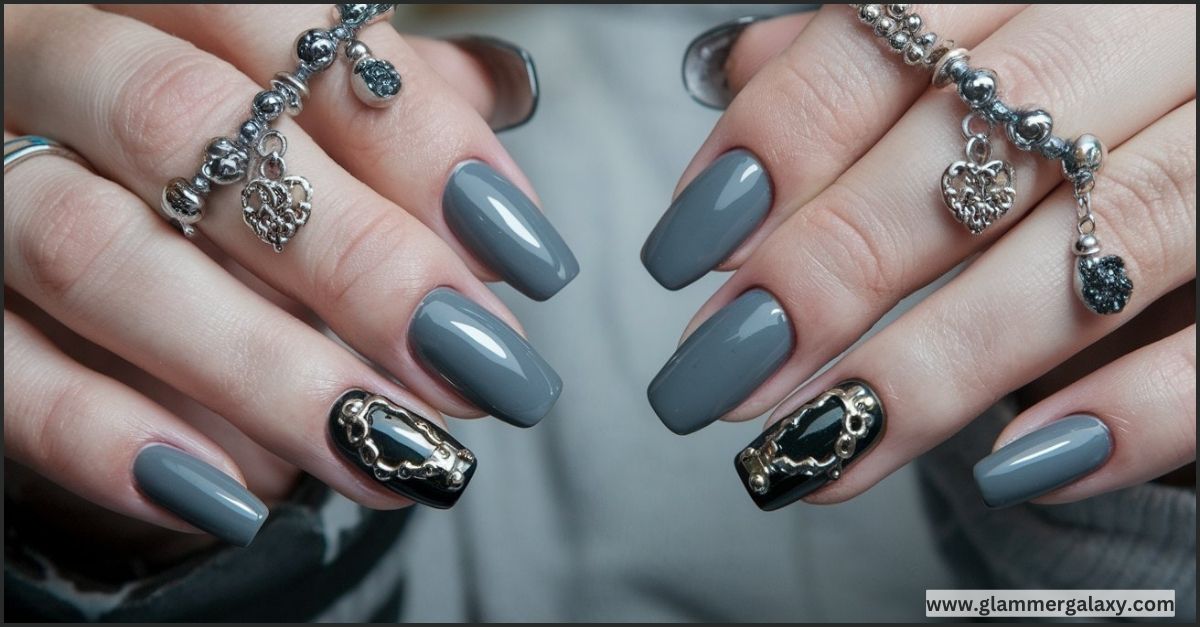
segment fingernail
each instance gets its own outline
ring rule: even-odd
[[[1095,470],[1108,459],[1112,446],[1111,436],[1105,424],[1095,417],[1088,415],[1073,415],[1048,425],[1013,441],[979,461],[974,468],[974,476],[986,504],[994,508],[1006,507],[1036,498],[1071,483]]]
[[[475,472],[476,460],[473,453],[433,422],[381,396],[359,389],[352,389],[345,392],[335,403],[330,412],[329,421],[330,432],[337,449],[358,468],[392,491],[425,505],[445,509],[456,503]]]
[[[755,504],[763,510],[771,511],[795,502],[841,476],[845,468],[870,450],[884,429],[885,412],[877,395],[865,382],[850,379],[841,383],[805,404],[763,432],[735,457],[735,468]]]
[[[696,102],[715,109],[725,109],[732,100],[733,95],[727,80],[726,69],[728,58],[738,38],[747,27],[756,22],[766,18],[766,16],[746,16],[721,24],[706,31],[691,41],[684,55],[682,70],[685,89]]]
[[[443,194],[443,210],[448,226],[465,246],[481,261],[508,283],[531,298],[541,301],[548,299],[564,287],[578,274],[579,265],[571,250],[545,216],[520,190],[485,163],[475,160],[460,163],[451,175]]]
[[[136,483],[143,494],[156,504],[173,513],[194,526],[232,544],[244,547],[251,542],[266,519],[269,511],[264,503],[233,478],[214,467],[178,449],[161,444],[144,447],[136,457],[133,470]]]
[[[649,385],[648,396],[651,405],[664,424],[676,434],[683,435],[697,431],[736,407],[782,365],[792,351],[793,332],[782,306],[765,290],[755,289],[745,293],[709,318],[686,339]]]
[[[524,338],[488,311],[449,288],[439,288],[430,292],[419,305],[410,326],[409,341],[416,356],[426,370],[445,381],[465,398],[493,416],[519,427],[531,427],[547,414],[561,393],[562,383],[558,375]]]
[[[671,205],[650,234],[643,247],[641,258],[646,269],[664,287],[674,290],[682,288],[700,278],[730,256],[737,248],[764,220],[772,204],[771,184],[765,169],[751,153],[742,148],[724,154],[693,180]]]
[[[481,64],[491,80],[495,93],[495,105],[488,123],[494,132],[500,132],[518,127],[529,121],[535,113],[539,99],[539,87],[536,67],[533,57],[524,49],[510,42],[488,36],[466,36],[449,40],[472,56]]]

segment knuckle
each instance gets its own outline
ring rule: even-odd
[[[83,443],[79,438],[78,421],[92,416],[98,400],[93,389],[81,380],[71,378],[61,385],[54,391],[49,403],[45,406],[47,410],[33,429],[33,437],[27,452],[30,459],[35,460],[47,468],[64,468],[74,466]]]
[[[870,206],[862,196],[844,184],[836,183],[828,189],[820,206],[809,214],[809,223],[804,227],[815,235],[811,239],[818,254],[816,261],[850,293],[861,303],[874,309],[894,296],[900,277],[900,258],[887,230],[865,223],[861,207]]]
[[[393,299],[396,291],[407,296],[427,283],[440,256],[434,251],[426,251],[418,230],[410,228],[412,219],[407,219],[396,211],[379,209],[370,218],[362,219],[361,211],[356,218],[353,212],[344,213],[334,228],[330,243],[318,256],[317,270],[311,274],[318,282],[311,288],[335,311],[346,311],[354,308],[354,302],[362,302],[361,290],[384,289],[392,293],[387,300]]]
[[[19,255],[35,284],[54,300],[67,301],[90,274],[99,268],[101,256],[129,234],[129,224],[136,216],[121,210],[125,203],[120,190],[104,184],[98,184],[91,176],[63,183],[44,200],[46,205],[57,210],[37,212],[27,225],[27,230],[17,239]]]
[[[113,140],[133,171],[166,176],[165,168],[175,166],[163,155],[186,155],[189,166],[194,159],[190,155],[200,153],[195,130],[213,125],[211,121],[234,117],[233,109],[246,101],[242,87],[231,79],[231,73],[220,63],[185,47],[148,55],[118,88],[114,103],[114,113],[119,122],[112,125]]]
[[[805,145],[820,147],[822,154],[829,154],[831,146],[836,154],[849,155],[857,154],[862,138],[862,116],[880,110],[872,96],[877,91],[869,88],[874,79],[866,75],[862,67],[854,64],[837,64],[828,56],[800,59],[794,54],[785,54],[779,63],[784,74],[771,89],[774,93],[769,96],[773,101],[779,97],[779,91],[783,92],[784,102],[795,102],[798,106],[788,107],[788,111],[797,118],[794,128],[804,135]],[[832,59],[842,58],[835,54]]]

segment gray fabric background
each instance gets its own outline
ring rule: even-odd
[[[676,181],[720,114],[693,103],[682,88],[679,62],[691,37],[726,19],[763,10],[752,6],[573,7],[549,6],[475,10],[431,21],[400,15],[401,31],[442,34],[483,33],[509,39],[527,48],[537,60],[543,90],[539,111],[530,124],[501,137],[541,195],[543,207],[578,255],[582,270],[576,281],[547,303],[533,303],[502,284],[495,288],[527,327],[534,344],[561,374],[566,390],[553,412],[536,428],[521,431],[493,420],[452,421],[452,431],[477,452],[481,466],[469,491],[452,511],[421,511],[410,530],[410,586],[404,618],[412,621],[479,618],[498,620],[830,620],[915,619],[923,617],[924,589],[953,583],[925,524],[914,472],[907,468],[853,502],[833,507],[796,506],[770,514],[756,510],[733,472],[733,456],[761,430],[762,420],[739,424],[719,423],[686,438],[673,435],[654,416],[645,397],[646,385],[671,353],[687,321],[726,278],[716,274],[674,294],[658,286],[639,264],[640,245],[668,204]]]

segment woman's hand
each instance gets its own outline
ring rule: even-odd
[[[981,235],[972,236],[943,208],[938,182],[944,168],[963,154],[959,123],[966,111],[953,89],[930,90],[928,75],[907,66],[845,6],[826,6],[812,15],[757,22],[740,34],[724,67],[733,100],[683,176],[676,201],[647,240],[642,257],[652,276],[676,290],[714,268],[737,271],[697,314],[678,350],[649,387],[651,404],[670,429],[685,434],[717,420],[747,420],[782,402],[769,420],[768,433],[738,455],[737,466],[759,506],[772,509],[806,496],[813,503],[849,500],[954,433],[999,398],[1026,385],[1099,341],[1122,347],[1121,357],[1088,364],[1091,373],[1062,387],[1018,416],[1000,436],[995,453],[975,469],[984,498],[995,507],[1038,497],[1040,503],[1070,501],[1150,480],[1195,459],[1195,300],[1175,299],[1185,311],[1157,336],[1133,331],[1158,326],[1150,307],[1195,279],[1195,7],[1180,6],[920,6],[926,27],[970,50],[972,66],[996,69],[1001,97],[1009,104],[1035,103],[1053,113],[1055,134],[1073,138],[1088,131],[1111,148],[1092,195],[1105,251],[1122,254],[1136,290],[1124,312],[1103,316],[1088,312],[1073,293],[1075,201],[1058,164],[993,138],[1017,172],[1019,189],[1013,209]],[[852,379],[873,390],[858,416],[872,425],[851,445],[840,480],[831,461],[843,405],[818,403],[792,418],[799,406]],[[884,330],[856,343],[893,305],[972,257],[971,264]],[[809,382],[820,367],[844,352],[844,358]]]
[[[197,242],[185,240],[155,213],[165,181],[194,172],[209,138],[230,136],[250,114],[250,101],[277,71],[295,68],[294,39],[307,29],[333,27],[330,5],[140,5],[132,6],[5,6],[5,140],[20,132],[57,138],[83,156],[94,171],[66,159],[40,155],[5,173],[5,455],[51,481],[107,509],[171,529],[202,528],[237,544],[250,542],[267,510],[242,484],[274,499],[284,496],[299,468],[361,504],[392,509],[411,503],[338,452],[331,441],[331,407],[350,388],[369,390],[442,425],[438,411],[465,418],[490,414],[520,426],[533,425],[549,411],[562,388],[559,378],[522,336],[517,320],[482,283],[502,278],[535,299],[549,298],[574,277],[579,268],[569,249],[536,207],[532,188],[484,121],[503,107],[485,62],[448,43],[402,37],[385,23],[364,27],[357,37],[401,72],[404,87],[390,109],[371,109],[358,102],[349,87],[350,65],[339,61],[312,81],[310,97],[296,120],[284,115],[274,124],[288,137],[287,169],[307,176],[314,188],[312,217],[281,255],[264,246],[242,223],[237,186],[214,188]],[[321,334],[326,324],[345,344]]]

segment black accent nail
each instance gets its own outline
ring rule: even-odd
[[[865,382],[850,379],[841,383],[801,407],[762,433],[735,457],[735,468],[754,502],[763,510],[771,511],[795,502],[841,476],[845,467],[869,451],[884,429],[885,413],[879,398]]]
[[[449,508],[457,502],[476,470],[476,459],[472,453],[436,424],[385,398],[359,389],[350,389],[335,402],[330,412],[329,421],[330,435],[338,450],[356,466],[389,489],[414,501],[437,508]]]
[[[747,27],[754,23],[773,16],[744,16],[719,25],[704,32],[690,42],[685,52],[682,65],[682,73],[685,90],[697,103],[712,108],[722,110],[728,106],[733,97],[728,81],[725,68],[730,53],[738,38]]]
[[[526,124],[534,115],[538,105],[540,93],[536,66],[532,55],[524,49],[512,43],[493,37],[473,35],[456,38],[449,40],[476,59],[488,74],[496,91],[495,106],[488,123],[495,133],[513,129]]]

